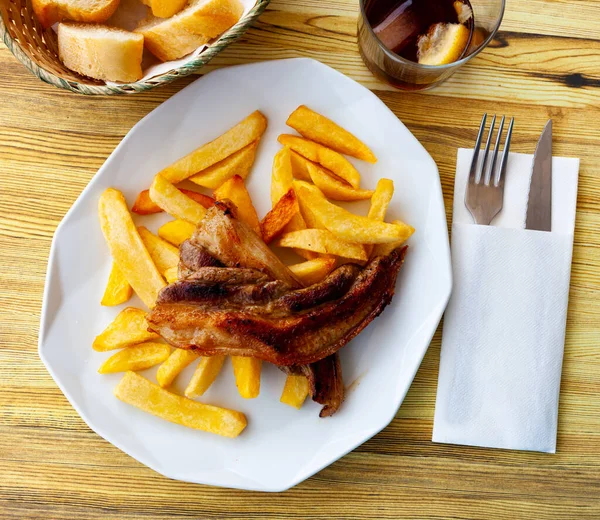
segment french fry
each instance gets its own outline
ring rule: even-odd
[[[329,202],[322,193],[316,191],[309,185],[301,181],[295,181],[294,186],[302,208],[304,204],[310,207],[310,210],[316,219],[337,237],[347,241],[365,244],[373,244],[391,242],[395,242],[399,240],[405,240],[413,234],[414,228],[399,221],[394,224],[381,222],[361,216],[355,215],[344,209]]]
[[[281,397],[279,401],[297,409],[301,408],[306,398],[309,394],[309,384],[306,377],[302,375],[298,375],[288,374]]]
[[[236,205],[240,219],[250,226],[260,235],[260,225],[256,210],[253,205],[251,198],[245,186],[244,181],[240,176],[235,175],[216,190],[214,194],[217,200],[229,199]]]
[[[222,355],[216,355],[214,356],[202,357],[185,391],[185,395],[190,399],[202,396],[212,384],[220,372],[224,363],[226,356]]]
[[[136,371],[146,369],[163,362],[169,357],[171,348],[166,344],[162,343],[144,343],[144,344],[133,346],[120,351],[108,358],[101,366],[98,371],[101,374],[105,374],[121,372],[125,372],[129,370]]]
[[[174,184],[178,183],[212,166],[259,139],[267,128],[267,120],[261,112],[255,111],[222,135],[187,155],[161,171],[160,175]]]
[[[200,204],[184,194],[170,182],[159,174],[155,176],[149,191],[151,199],[154,202],[165,211],[174,217],[192,223],[190,224],[198,225],[206,213],[206,208]]]
[[[122,401],[168,421],[184,426],[217,434],[228,437],[237,437],[247,425],[246,417],[243,413],[214,406],[203,404],[171,393],[134,372],[127,372],[114,390],[115,396]]]
[[[160,272],[164,274],[167,269],[174,267],[176,268],[179,262],[179,252],[177,248],[165,240],[153,234],[146,228],[142,226],[138,227],[138,231],[153,261]]]
[[[278,240],[277,245],[284,247],[288,247],[304,249],[315,252],[363,261],[368,259],[364,248],[361,244],[348,242],[337,237],[328,230],[318,229],[306,229],[285,234]]]
[[[159,338],[158,334],[148,331],[148,325],[146,321],[146,314],[143,310],[131,307],[128,307],[120,312],[101,334],[96,337],[93,343],[93,349],[97,351],[108,351],[123,348],[132,345]]]
[[[289,266],[289,268],[296,277],[302,282],[304,286],[310,286],[323,280],[336,266],[336,259],[331,257],[322,257],[310,260]]]
[[[129,300],[132,295],[133,291],[117,264],[113,262],[113,263],[105,291],[101,301],[101,305],[106,306],[114,306],[122,304]]]
[[[174,266],[174,267],[169,268],[164,271],[164,276],[168,283],[173,283],[177,281],[179,277],[178,274],[178,266]]]
[[[128,282],[136,293],[150,309],[154,304],[159,291],[165,286],[165,282],[152,260],[134,224],[126,204],[123,194],[117,190],[110,188],[103,192],[99,201],[99,216],[102,230],[114,260]]]
[[[238,356],[231,357],[236,384],[240,396],[246,399],[250,399],[258,397],[260,390],[260,378],[262,361],[254,358]]]
[[[293,175],[295,178],[309,182],[312,182],[307,166],[307,160],[303,156],[292,150],[290,150],[290,155]]]
[[[158,229],[158,233],[159,237],[176,246],[191,238],[197,227],[184,220],[178,219],[166,223]]]
[[[195,351],[176,348],[162,364],[158,369],[156,376],[159,385],[164,388],[169,387],[180,372],[200,356]]]
[[[371,205],[367,217],[374,220],[384,221],[386,213],[394,192],[393,180],[383,178],[379,180],[374,193],[371,199]],[[374,246],[371,244],[367,244],[365,248],[368,255],[371,256]]]
[[[149,190],[145,190],[140,192],[132,208],[132,212],[137,214],[144,215],[159,213],[163,211],[161,208],[152,201],[149,194]],[[200,193],[185,189],[180,189],[181,192],[194,200],[203,206],[208,209],[210,207],[214,204],[214,200],[212,197]]]
[[[403,245],[406,239],[400,239],[400,240],[393,242],[379,244],[375,245],[373,250],[370,256],[372,258],[376,256],[386,256],[390,254],[394,250]],[[392,223],[399,225],[403,223],[400,221],[392,221]]]
[[[322,192],[325,196],[333,200],[342,201],[353,201],[369,199],[375,193],[371,190],[356,189],[346,185],[327,173],[323,168],[307,160],[307,168],[313,182]]]
[[[309,203],[309,199],[306,197],[303,199],[297,196],[298,202],[300,208],[300,212],[305,222],[305,227],[311,229],[326,229],[324,225],[318,220],[312,211]],[[316,186],[306,183],[301,184],[308,190],[316,191],[317,194],[321,193]]]
[[[290,222],[294,215],[298,215],[299,207],[294,190],[291,188],[284,196],[280,198],[271,211],[270,210],[260,223],[261,234],[265,243],[269,243],[282,232],[286,225]]]
[[[361,141],[352,134],[335,123],[326,117],[310,109],[304,105],[300,105],[288,118],[286,124],[294,129],[303,136],[314,141],[330,148],[338,152],[358,158],[371,163],[377,162],[377,159],[371,150]]]
[[[352,164],[343,156],[337,152],[317,143],[297,136],[283,134],[278,137],[279,142],[297,152],[307,159],[318,164],[331,171],[356,189],[360,188],[360,174]]]
[[[236,174],[241,176],[244,180],[247,178],[255,159],[258,141],[254,141],[245,147],[219,162],[195,175],[191,176],[189,180],[200,186],[215,190],[216,189]]]
[[[277,152],[273,160],[271,183],[271,199],[273,208],[281,198],[291,189],[294,178],[292,173],[291,152],[289,148],[284,147]]]

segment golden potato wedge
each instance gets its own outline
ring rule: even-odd
[[[384,221],[386,213],[394,192],[393,180],[383,178],[379,180],[374,193],[371,199],[371,205],[367,217],[374,220]],[[365,246],[368,255],[371,256],[374,247],[371,243]]]
[[[271,197],[272,207],[274,207],[281,198],[291,189],[294,178],[292,174],[291,157],[291,152],[289,148],[284,147],[277,152],[273,160],[271,183]]]
[[[159,385],[164,388],[169,387],[180,372],[200,356],[195,351],[176,348],[162,364],[158,369],[156,376]]]
[[[99,351],[108,351],[123,348],[132,345],[159,338],[158,334],[147,331],[148,325],[146,321],[146,312],[140,309],[129,307],[120,312],[101,334],[96,337],[93,343],[94,350]]]
[[[216,189],[236,174],[246,179],[248,176],[255,159],[258,141],[254,141],[245,147],[219,162],[200,172],[190,177],[189,180],[200,186],[215,190]]]
[[[312,182],[307,166],[307,162],[308,160],[301,155],[294,151],[290,149],[290,155],[293,175],[295,179],[303,180],[308,182]]]
[[[318,220],[312,211],[309,203],[309,199],[306,197],[303,199],[297,196],[298,202],[300,209],[300,213],[302,216],[305,223],[305,227],[311,229],[326,229],[324,225]],[[308,190],[313,190],[317,192],[317,194],[321,194],[320,190],[313,185],[308,183],[301,184]]]
[[[164,276],[169,284],[176,282],[179,278],[178,273],[178,266],[174,266],[174,267],[169,268],[164,271]]]
[[[340,201],[353,201],[369,199],[375,193],[371,190],[356,189],[341,182],[332,176],[328,174],[326,170],[319,166],[307,160],[307,168],[314,184],[321,190],[324,195],[330,199]]]
[[[217,356],[202,357],[185,391],[185,395],[190,399],[202,396],[212,384],[220,372],[224,363],[226,356],[222,355],[215,355]]]
[[[191,223],[191,224],[198,225],[206,213],[206,208],[194,200],[184,194],[170,182],[160,175],[156,175],[151,186],[149,191],[151,199],[160,207],[175,218],[181,219]]]
[[[407,239],[402,239],[392,242],[384,243],[375,245],[371,253],[370,257],[372,258],[376,256],[386,256],[390,253],[397,248],[402,246]],[[397,221],[392,221],[393,224],[399,225],[403,222],[395,220]]]
[[[303,284],[305,286],[310,286],[323,280],[336,266],[336,259],[332,257],[321,257],[289,266],[289,268]]]
[[[153,202],[150,197],[149,190],[144,190],[138,194],[138,196],[132,208],[132,212],[137,214],[144,215],[159,213],[163,211],[160,207]],[[185,189],[180,189],[181,192],[194,200],[203,206],[208,209],[210,207],[214,204],[214,200],[212,197],[200,193]]]
[[[123,194],[117,190],[110,188],[103,192],[99,201],[99,215],[102,231],[108,244],[112,256],[122,273],[136,293],[149,308],[154,305],[159,291],[165,286],[165,282],[152,260],[135,226],[126,204]]]
[[[179,262],[179,250],[174,246],[165,240],[151,233],[147,228],[140,226],[138,230],[144,244],[156,266],[163,275],[167,269],[174,267],[176,268]]]
[[[231,359],[237,388],[240,396],[246,399],[250,399],[258,397],[260,390],[260,378],[262,361],[254,358],[238,356],[232,356]]]
[[[167,344],[161,343],[144,343],[121,350],[106,360],[97,371],[101,374],[105,374],[121,372],[125,372],[129,370],[136,371],[146,369],[163,362],[169,357],[171,349]]]
[[[350,184],[353,188],[358,189],[360,186],[360,174],[352,164],[343,156],[337,152],[317,143],[297,136],[282,134],[278,139],[280,143],[290,148],[309,160],[319,164],[332,172]]]
[[[113,263],[105,291],[101,301],[101,305],[106,306],[114,306],[122,304],[129,300],[132,295],[133,291],[117,264],[114,261]]]
[[[368,258],[362,244],[348,242],[337,237],[328,230],[318,229],[306,229],[285,234],[278,240],[277,245],[284,247],[298,248],[324,254],[333,255],[364,261]]]
[[[245,222],[255,230],[260,236],[260,225],[257,214],[243,180],[239,175],[235,175],[216,190],[214,194],[217,200],[229,199],[237,206],[239,218]]]
[[[166,223],[158,229],[158,233],[159,237],[176,246],[178,246],[193,235],[196,228],[197,227],[184,220],[178,219]]]
[[[305,137],[330,148],[340,153],[346,154],[371,163],[376,163],[377,159],[373,153],[364,143],[349,132],[326,117],[310,109],[304,105],[301,105],[290,115],[286,123],[289,126]]]
[[[214,140],[204,145],[162,170],[159,174],[172,183],[176,184],[212,166],[259,139],[267,128],[267,120],[261,112],[255,111],[229,130]]]
[[[126,373],[114,390],[114,395],[122,401],[168,421],[184,426],[228,437],[237,437],[248,424],[244,413],[200,403],[177,395],[166,390],[132,371]]]
[[[306,377],[302,375],[298,375],[288,374],[281,397],[279,401],[297,409],[301,408],[306,398],[309,394],[309,384]]]
[[[271,211],[270,210],[260,223],[261,232],[264,242],[268,244],[282,232],[286,225],[290,222],[294,215],[298,215],[299,207],[294,190],[291,188],[284,196],[280,198]]]
[[[381,222],[362,216],[355,215],[344,209],[329,202],[322,193],[316,191],[309,185],[301,181],[294,181],[294,187],[299,198],[301,207],[308,206],[316,219],[337,237],[347,241],[365,244],[373,244],[391,242],[395,242],[399,240],[405,240],[413,234],[415,228],[400,222],[393,224]]]

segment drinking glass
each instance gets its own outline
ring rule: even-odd
[[[403,58],[386,47],[376,35],[366,15],[369,9],[377,0],[359,0],[360,12],[358,23],[358,40],[359,48],[363,61],[375,76],[382,80],[399,89],[416,91],[430,89],[440,84],[453,74],[457,69],[479,54],[489,43],[494,37],[501,23],[505,7],[505,0],[470,0],[475,24],[474,31],[479,30],[484,36],[483,41],[467,55],[457,61],[443,65],[424,65]],[[412,0],[416,2],[425,0]]]

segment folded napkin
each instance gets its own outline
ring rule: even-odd
[[[475,225],[463,202],[473,150],[460,149],[458,153],[454,200],[452,235],[452,253],[454,289],[445,314],[433,434],[434,442],[547,452],[555,453],[559,395],[566,321],[575,216],[579,159],[553,158],[552,232],[524,230],[533,156],[510,153],[507,166],[503,209],[490,226]]]

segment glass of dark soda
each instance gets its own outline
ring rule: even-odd
[[[444,81],[459,67],[477,55],[494,37],[501,23],[505,6],[505,0],[359,0],[360,10],[358,25],[358,43],[363,60],[375,76],[397,88],[408,90],[423,90],[431,88]]]

